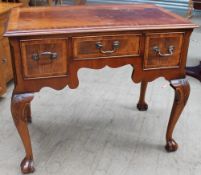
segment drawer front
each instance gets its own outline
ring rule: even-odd
[[[139,56],[140,50],[140,41],[141,35],[133,34],[126,34],[124,35],[120,35],[100,36],[93,36],[77,37],[73,37],[73,58],[76,59],[94,59],[103,58],[116,57],[135,56]]]
[[[181,58],[181,54],[183,39],[183,33],[169,33],[167,34],[149,34],[146,36],[145,45],[144,64],[144,69],[161,68],[174,68],[179,67]]]
[[[67,39],[42,39],[40,40],[25,40],[20,42],[21,46],[22,59],[23,69],[23,73],[25,78],[36,78],[45,77],[43,78],[49,77],[65,75],[67,74]]]

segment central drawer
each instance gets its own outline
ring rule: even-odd
[[[123,34],[121,35],[111,35],[93,36],[75,37],[74,36],[72,40],[73,42],[73,59],[77,60],[90,59],[108,58],[113,57],[122,57],[135,56],[139,56],[140,52],[140,41],[141,35],[139,34]]]

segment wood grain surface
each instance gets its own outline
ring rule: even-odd
[[[13,10],[11,14],[7,32],[6,31],[6,36],[26,35],[35,34],[33,35],[39,34],[70,33],[107,31],[146,30],[147,28],[152,29],[166,29],[173,28],[171,29],[186,28],[192,28],[196,27],[196,25],[185,19],[167,11],[162,8],[152,5],[138,5],[98,5],[76,6],[54,7],[23,8]]]

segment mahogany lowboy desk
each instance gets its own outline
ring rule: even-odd
[[[196,26],[185,19],[156,6],[142,4],[144,5],[99,5],[56,7],[24,8],[18,9],[14,9],[11,13],[7,31],[5,35],[9,38],[12,55],[15,85],[11,102],[11,109],[14,122],[21,138],[25,149],[26,155],[21,164],[21,169],[23,173],[29,173],[34,171],[32,148],[27,123],[31,121],[31,113],[30,104],[34,97],[33,93],[37,92],[44,87],[50,87],[59,90],[63,88],[67,85],[71,88],[77,88],[79,83],[77,73],[81,67],[99,69],[107,65],[114,68],[129,64],[133,66],[133,74],[130,76],[135,83],[141,83],[141,89],[140,98],[137,107],[140,110],[147,110],[148,107],[145,101],[145,94],[147,83],[154,80],[159,77],[163,77],[168,80],[175,91],[175,97],[166,134],[166,150],[170,152],[176,151],[178,146],[172,137],[173,131],[181,113],[187,101],[190,90],[189,84],[185,77],[185,68],[190,35]]]

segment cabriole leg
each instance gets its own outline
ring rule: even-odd
[[[137,105],[138,110],[141,111],[146,111],[148,108],[148,106],[146,102],[145,101],[146,90],[147,88],[148,82],[142,81],[141,85],[140,96],[139,101]]]
[[[13,119],[19,134],[23,143],[25,150],[26,155],[24,159],[22,160],[21,165],[21,169],[22,173],[30,173],[34,172],[33,159],[32,149],[31,144],[27,123],[30,119],[28,116],[28,115],[30,111],[30,103],[33,99],[33,94],[13,94],[11,102],[11,110]]]
[[[173,105],[169,121],[166,136],[166,145],[165,147],[168,152],[172,152],[177,150],[178,146],[178,145],[174,139],[172,137],[174,128],[185,106],[189,96],[190,92],[190,87],[188,81],[185,79],[182,79],[178,80],[174,80],[170,81],[171,88],[172,87],[175,91],[175,96]]]
[[[30,103],[26,105],[28,106],[25,107],[25,116],[27,117],[27,121],[28,123],[32,123],[31,110],[31,104]]]

